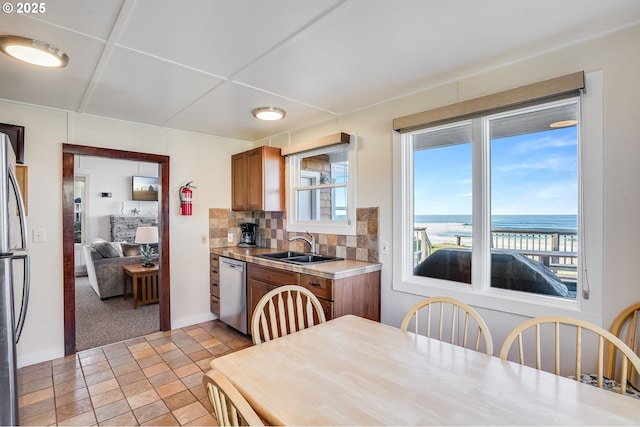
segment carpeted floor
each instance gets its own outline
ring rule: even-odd
[[[90,285],[87,277],[76,277],[76,350],[81,351],[149,334],[159,330],[159,303],[138,306],[134,311],[132,298],[130,297],[126,300],[119,296],[101,300]]]

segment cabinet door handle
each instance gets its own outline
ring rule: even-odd
[[[321,284],[316,282],[312,282],[310,281],[307,283],[311,286],[317,287],[321,287]]]

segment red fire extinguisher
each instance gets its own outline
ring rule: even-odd
[[[191,188],[197,188],[191,185],[192,181],[191,181],[184,185],[180,187],[179,192],[181,204],[181,215],[188,216],[192,216],[192,192]]]

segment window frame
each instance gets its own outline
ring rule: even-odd
[[[603,215],[602,211],[603,195],[603,140],[602,136],[603,96],[603,77],[600,71],[585,74],[585,81],[590,89],[581,96],[578,159],[579,217],[579,286],[576,301],[543,295],[509,291],[491,287],[489,281],[490,268],[473,268],[471,286],[443,280],[414,276],[412,268],[413,192],[412,144],[407,144],[405,134],[394,133],[393,150],[394,190],[394,228],[393,275],[392,290],[426,297],[437,295],[449,296],[460,299],[471,305],[530,317],[544,315],[569,315],[602,324],[602,275]],[[475,144],[472,150],[473,176],[473,237],[473,246],[482,249],[473,251],[472,265],[489,266],[489,241],[491,232],[487,215],[490,215],[488,200],[481,191],[489,185],[488,150]],[[473,126],[472,133],[485,132],[482,120],[475,120]],[[493,114],[483,114],[484,121]],[[521,109],[515,107],[508,110],[513,111]],[[586,299],[583,291],[590,294]],[[547,104],[542,101],[535,104]]]
[[[286,227],[287,231],[332,234],[356,235],[357,178],[357,137],[352,136],[350,143],[346,144],[331,145],[288,155],[286,162],[286,196],[287,216]],[[348,169],[348,181],[346,186],[339,185],[340,188],[345,188],[347,193],[347,220],[297,220],[297,202],[296,191],[300,186],[300,161],[304,158],[334,152],[339,150],[346,150],[349,164]],[[326,188],[336,188],[335,184],[321,184],[315,186],[319,189]],[[332,208],[332,218],[335,213]]]

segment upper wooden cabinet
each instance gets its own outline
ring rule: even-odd
[[[274,147],[263,146],[245,152],[232,155],[232,210],[237,211],[284,211],[284,159],[281,155],[281,149]]]

